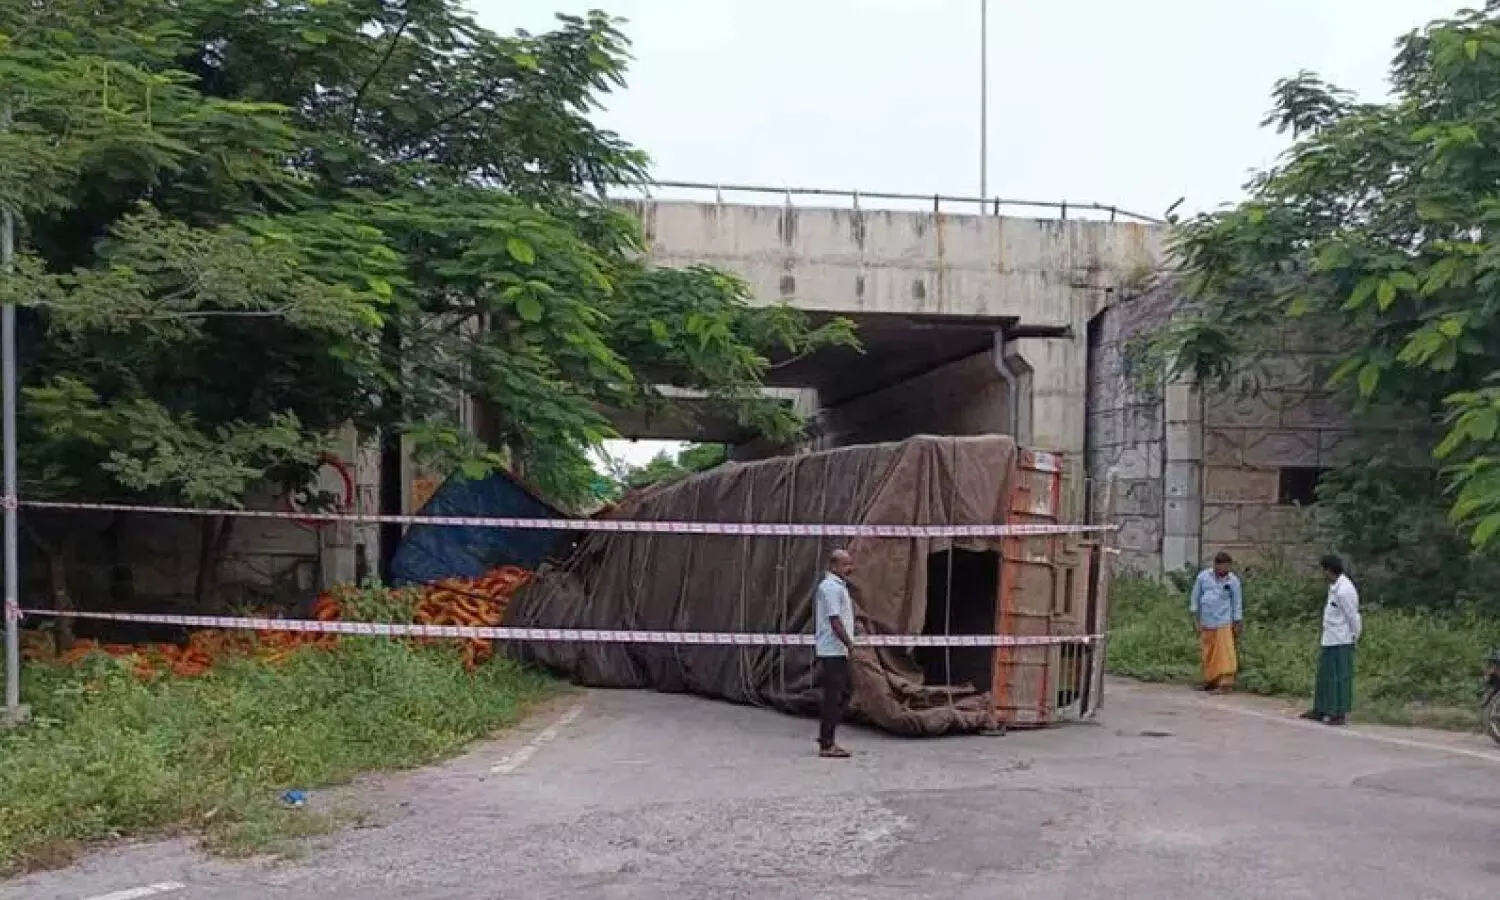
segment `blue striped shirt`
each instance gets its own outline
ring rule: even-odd
[[[1241,582],[1235,574],[1231,573],[1221,580],[1212,569],[1205,569],[1199,573],[1194,583],[1190,598],[1190,610],[1203,628],[1218,628],[1243,621],[1243,602]]]

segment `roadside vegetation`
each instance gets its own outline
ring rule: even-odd
[[[631,52],[620,21],[602,12],[559,16],[552,31],[502,35],[479,26],[458,2],[181,0],[177,2],[62,0],[0,5],[0,203],[17,216],[15,271],[0,279],[0,299],[17,304],[24,351],[18,437],[21,492],[26,498],[236,508],[267,488],[290,495],[307,490],[339,430],[351,425],[395,459],[403,439],[432,470],[475,478],[505,467],[560,508],[577,508],[600,498],[590,454],[616,434],[609,413],[623,409],[667,422],[677,413],[660,385],[699,391],[713,411],[772,441],[802,435],[803,418],[761,393],[773,360],[857,343],[849,320],[814,321],[790,304],[756,305],[744,279],[709,267],[653,268],[640,220],[615,200],[650,179],[647,155],[590,118],[624,82]],[[139,561],[121,558],[110,598],[88,597],[78,516],[30,510],[25,518],[27,571],[47,571],[56,603],[126,603]],[[191,608],[213,605],[233,520],[203,517]],[[460,414],[460,393],[481,404],[487,424],[482,441]]]
[[[35,718],[30,726],[0,736],[0,875],[64,864],[90,843],[134,836],[198,832],[211,850],[233,855],[286,850],[288,840],[329,830],[358,815],[358,810],[341,810],[315,792],[303,808],[282,802],[286,790],[308,791],[346,782],[362,772],[417,766],[441,759],[515,721],[552,690],[552,682],[505,659],[495,659],[468,672],[455,642],[421,646],[383,638],[344,638],[334,649],[302,648],[277,667],[250,657],[225,661],[201,677],[140,680],[131,661],[96,653],[76,666],[28,664],[23,682]]]
[[[479,26],[457,0],[423,2],[184,0],[0,4],[0,204],[16,215],[15,271],[0,278],[0,299],[17,305],[23,357],[18,442],[20,493],[27,498],[240,509],[252,495],[308,493],[336,432],[351,425],[393,460],[406,440],[430,468],[474,478],[505,467],[562,508],[598,499],[590,453],[615,434],[610,410],[672,415],[659,384],[692,390],[752,434],[788,441],[802,433],[802,419],[760,392],[773,360],[857,342],[848,320],[814,322],[790,305],[756,305],[744,280],[708,267],[657,269],[644,261],[645,232],[617,195],[649,179],[647,156],[591,117],[623,82],[631,54],[620,21],[601,12],[559,17],[551,31],[502,35]],[[320,808],[283,809],[278,793],[344,781],[361,771],[426,763],[513,721],[548,688],[541,677],[496,660],[467,672],[457,647],[348,639],[333,649],[298,648],[277,668],[249,658],[230,660],[191,680],[174,674],[143,681],[140,662],[100,654],[75,667],[28,662],[22,688],[35,722],[0,736],[0,873],[60,863],[87,842],[162,831],[204,831],[214,847],[244,851],[328,824]],[[126,558],[123,535],[154,523],[121,515],[85,528],[79,516],[28,509],[22,517],[24,591],[65,608],[221,612],[238,596],[220,582],[233,519],[202,517],[190,596],[146,596],[150,560]],[[460,417],[460,393],[481,403],[492,426],[482,442]],[[289,598],[259,583],[253,602],[282,609]],[[64,653],[73,641],[65,619],[54,626]]]
[[[1315,545],[1335,549],[1352,565],[1368,619],[1358,654],[1356,713],[1383,721],[1468,726],[1477,722],[1475,689],[1483,658],[1500,640],[1500,416],[1500,247],[1495,236],[1500,130],[1500,8],[1492,3],[1430,24],[1397,39],[1390,67],[1391,97],[1369,103],[1305,71],[1277,83],[1266,123],[1292,139],[1276,164],[1251,177],[1244,201],[1176,223],[1172,237],[1183,304],[1171,325],[1145,339],[1142,371],[1155,380],[1186,376],[1219,392],[1278,387],[1274,367],[1291,341],[1320,350],[1312,372],[1334,407],[1350,410],[1351,448],[1318,482]],[[1311,692],[1323,586],[1274,567],[1247,575],[1241,687],[1268,694],[1306,696]],[[1182,589],[1128,580],[1119,584],[1110,663],[1118,673],[1159,680],[1190,681],[1197,662]]]
[[[1277,83],[1266,122],[1293,139],[1276,164],[1251,178],[1243,202],[1183,221],[1173,230],[1173,249],[1190,303],[1150,344],[1169,374],[1190,375],[1224,390],[1258,380],[1261,361],[1280,352],[1289,333],[1320,349],[1319,381],[1342,406],[1355,412],[1362,448],[1318,487],[1319,503],[1345,506],[1338,527],[1365,544],[1384,543],[1370,561],[1413,576],[1414,595],[1447,605],[1468,589],[1490,592],[1500,550],[1500,290],[1494,185],[1500,180],[1500,156],[1492,150],[1500,136],[1500,5],[1463,11],[1399,38],[1390,67],[1391,98],[1370,104],[1306,71]]]
[[[1500,621],[1476,611],[1390,608],[1370,601],[1364,610],[1365,625],[1357,655],[1355,718],[1379,723],[1470,730],[1478,727],[1478,688],[1484,658],[1493,647],[1500,647]],[[1239,650],[1240,668],[1236,689],[1271,696],[1311,699],[1326,585],[1278,567],[1244,573],[1246,628]],[[1113,591],[1108,668],[1114,674],[1150,681],[1190,684],[1199,680],[1197,640],[1187,608],[1187,587],[1179,577],[1165,582],[1129,578],[1116,582]]]

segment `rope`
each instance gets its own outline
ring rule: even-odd
[[[956,542],[950,539],[947,554],[946,591],[944,615],[944,638],[951,636],[953,570]],[[951,464],[949,473],[950,491],[948,506],[945,512],[945,518],[950,521],[955,517],[958,479],[956,444],[950,441],[949,450]],[[950,715],[955,715],[953,698],[952,651],[946,645],[943,649],[944,657],[946,697]]]
[[[826,560],[831,553],[825,538],[819,538],[817,550],[817,562],[820,579],[823,572],[826,568]],[[819,492],[817,522],[826,522],[827,514],[828,491],[824,490]],[[845,624],[851,637],[855,637],[858,612],[854,610],[851,621]],[[849,669],[849,688],[851,695],[851,705],[854,680],[854,662],[851,654]],[[786,602],[783,606],[784,616],[781,626],[784,631],[789,627],[788,617],[785,618]],[[784,686],[786,649],[782,649],[781,654]],[[814,620],[816,624],[816,603],[814,599]],[[846,590],[850,587],[846,584]],[[853,606],[851,601],[851,611]]]
[[[742,632],[746,627],[748,575],[751,561],[751,541],[746,540],[741,542],[740,588],[737,600],[737,613],[738,627]],[[741,688],[746,700],[757,706],[762,706],[750,664],[750,651],[746,648],[742,648],[735,658],[741,684]],[[750,488],[741,509],[741,517],[743,521],[751,521],[754,512],[753,491],[754,479],[750,480]]]

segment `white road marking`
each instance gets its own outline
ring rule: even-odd
[[[85,900],[136,900],[182,890],[187,885],[176,882],[161,882],[158,883],[85,898]]]
[[[543,747],[557,738],[563,729],[578,719],[583,709],[583,702],[579,701],[553,723],[545,728],[519,749],[490,768],[490,774],[506,775],[511,774],[527,762]]]
[[[1360,739],[1401,747],[1447,753],[1477,759],[1500,765],[1500,754],[1462,747],[1427,742],[1381,734],[1376,734],[1345,727],[1331,727],[1324,724],[1227,704],[1209,703],[1212,708],[1241,715],[1275,722],[1288,726],[1316,730],[1324,734]]]

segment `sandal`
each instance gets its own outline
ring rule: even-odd
[[[832,747],[819,749],[819,756],[822,758],[845,759],[850,758],[851,754],[842,748],[836,746]]]

